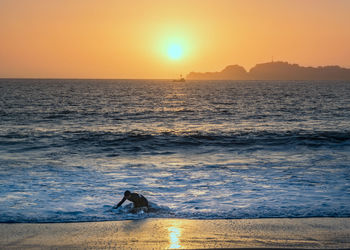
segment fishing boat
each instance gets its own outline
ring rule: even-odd
[[[172,82],[185,82],[186,81],[184,77],[181,75],[180,74],[180,78],[172,80],[174,81]]]

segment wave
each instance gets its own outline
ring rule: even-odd
[[[350,211],[344,207],[329,208],[320,206],[312,208],[304,206],[299,207],[295,206],[287,206],[275,207],[261,206],[241,208],[235,208],[230,211],[190,212],[186,211],[179,211],[173,210],[165,206],[159,206],[153,203],[153,208],[149,213],[142,210],[135,212],[130,212],[132,209],[132,204],[129,204],[117,210],[108,205],[102,206],[96,209],[91,209],[68,211],[63,211],[52,209],[52,211],[42,211],[42,213],[29,212],[12,214],[8,212],[0,216],[0,223],[55,223],[78,222],[120,221],[121,220],[135,220],[151,218],[168,218],[191,219],[246,219],[269,218],[299,218],[328,217],[343,218],[350,217]]]
[[[157,133],[145,131],[113,132],[80,130],[82,131],[67,131],[63,133],[51,132],[39,132],[35,133],[17,132],[13,132],[6,134],[0,134],[0,144],[7,153],[15,153],[46,150],[68,150],[71,152],[76,152],[92,154],[106,154],[107,158],[125,154],[171,154],[185,150],[218,150],[222,151],[243,150],[257,150],[262,149],[266,150],[281,147],[285,148],[299,146],[311,148],[316,148],[320,147],[333,148],[346,147],[350,145],[350,131],[286,131],[274,132],[264,131],[216,133],[195,131],[191,132],[165,132]]]
[[[12,132],[5,134],[0,134],[0,145],[6,146],[14,144],[18,146],[21,144],[28,145],[35,143],[39,147],[44,144],[44,146],[63,147],[98,147],[102,149],[106,147],[116,147],[121,149],[131,147],[153,149],[185,147],[190,147],[213,146],[229,148],[259,146],[273,146],[296,145],[315,147],[320,146],[330,146],[349,145],[350,139],[350,131],[284,131],[279,131],[275,132],[269,131],[257,131],[216,132],[216,133],[196,131],[188,132],[157,132],[142,131],[112,132],[80,130],[82,131],[65,131],[64,133],[50,132],[38,132],[34,133],[20,132]],[[52,143],[47,145],[44,143]]]

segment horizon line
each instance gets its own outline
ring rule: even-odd
[[[174,78],[168,79],[154,78],[1,78],[0,76],[0,80],[150,80],[165,81],[169,81],[174,83],[179,84],[179,82],[173,82]],[[186,82],[190,82],[209,81],[222,81],[245,82],[252,82],[267,81],[266,79],[246,79],[242,80],[236,79],[187,79],[186,77]],[[347,80],[330,80],[326,79],[312,80],[303,80],[299,79],[293,80],[294,79],[283,80],[273,79],[269,79],[268,81],[277,82],[288,82],[293,81],[293,82],[314,81],[349,81]]]
[[[121,77],[122,78],[116,77],[117,78],[104,77],[98,78],[94,77],[88,78],[90,77],[0,77],[0,79],[31,79],[58,80],[60,79],[65,80],[118,80],[172,80],[175,78],[147,78]],[[255,66],[252,67],[248,70],[243,66],[237,63],[233,64],[229,64],[223,67],[225,68],[229,66],[236,65],[242,67],[248,72],[253,68],[258,65],[260,64],[275,63],[287,63],[291,65],[297,65],[301,67],[311,68],[328,67],[339,67],[343,69],[350,69],[350,65],[349,68],[346,66],[342,66],[338,64],[332,64],[313,66],[304,66],[298,63],[292,63],[287,61],[277,60],[272,60],[272,61],[256,63]],[[191,73],[201,73],[203,72],[195,71],[191,71],[184,75],[187,75]],[[216,72],[214,71],[209,71],[212,72]]]

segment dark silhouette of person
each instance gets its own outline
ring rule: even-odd
[[[123,199],[115,206],[112,208],[116,209],[120,207],[126,200],[128,200],[132,202],[134,206],[134,210],[136,208],[146,207],[148,209],[149,207],[148,200],[142,195],[136,193],[132,193],[128,190],[126,191],[125,191]]]

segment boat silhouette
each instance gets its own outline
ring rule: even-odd
[[[180,77],[181,78],[175,79],[174,78],[173,82],[185,82],[186,81],[184,77],[183,78],[181,74]]]

